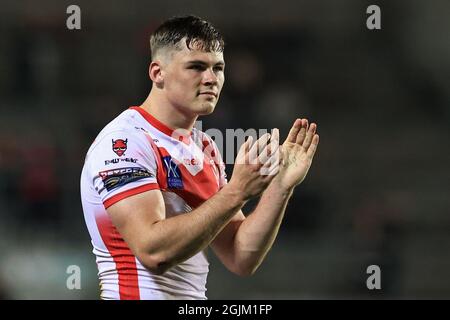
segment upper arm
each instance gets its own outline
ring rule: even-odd
[[[241,224],[245,219],[245,217],[241,209],[236,214],[217,236],[211,244],[211,248],[212,248],[214,252],[221,261],[231,272],[238,273],[237,267],[235,263],[235,243],[234,245],[235,236]]]
[[[93,185],[114,225],[133,253],[137,257],[144,263],[144,253],[146,249],[145,243],[149,233],[149,227],[157,221],[165,218],[165,210],[164,203],[157,179],[157,167],[155,155],[149,143],[145,137],[129,130],[117,130],[103,135],[98,141],[86,158],[90,177]]]
[[[148,257],[148,241],[151,231],[152,225],[161,220],[165,219],[165,208],[161,190],[150,190],[124,199],[110,206],[107,211],[113,223],[133,253],[146,267],[151,268],[152,263]]]

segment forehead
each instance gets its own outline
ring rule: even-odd
[[[223,52],[217,51],[210,51],[212,52],[201,50],[197,44],[196,46],[195,42],[190,45],[189,49],[186,44],[183,40],[179,43],[179,47],[181,47],[181,50],[175,50],[172,58],[173,62],[184,63],[191,61],[203,61],[209,64],[215,64],[220,62],[224,63]]]

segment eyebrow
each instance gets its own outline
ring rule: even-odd
[[[192,61],[187,61],[186,64],[196,64],[204,66],[208,66],[208,63],[205,62],[201,60],[190,60]],[[220,61],[216,63],[215,62],[214,66],[219,66],[217,65],[225,66],[225,62],[224,61]]]

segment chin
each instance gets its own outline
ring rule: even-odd
[[[198,113],[200,115],[208,115],[214,112],[215,108],[215,104],[214,104],[206,103],[208,104],[203,104],[200,109]]]

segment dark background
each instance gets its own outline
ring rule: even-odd
[[[85,154],[92,140],[105,125],[128,106],[141,104],[152,87],[147,72],[149,61],[148,35],[165,19],[178,14],[196,14],[214,23],[225,35],[226,82],[215,114],[202,119],[204,129],[266,129],[278,127],[284,139],[295,117],[305,117],[319,124],[320,145],[307,179],[296,189],[275,245],[256,274],[249,278],[240,278],[229,273],[212,254],[207,294],[210,299],[450,298],[449,134],[450,112],[450,2],[445,0],[421,1],[268,1],[88,1],[3,1],[0,6],[0,253],[0,296],[14,299],[98,299],[99,293],[96,264],[82,212],[79,191],[79,178]],[[369,291],[366,286],[367,266],[380,265],[382,290]],[[81,30],[68,30],[66,9],[71,3],[81,7]],[[368,30],[366,9],[372,3],[381,7],[381,30]],[[71,264],[81,267],[81,290],[67,290],[67,269]]]

